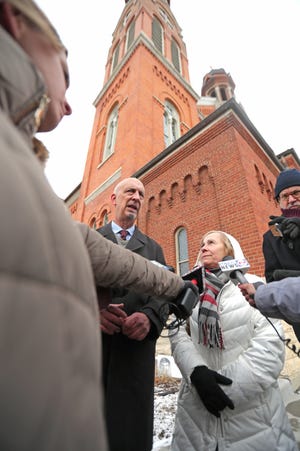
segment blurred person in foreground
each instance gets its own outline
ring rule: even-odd
[[[267,284],[261,284],[258,286],[255,284],[239,284],[239,287],[250,305],[257,308],[261,313],[269,317],[282,319],[288,323],[300,323],[300,277],[289,277],[279,281],[271,282]]]
[[[220,270],[219,263],[226,256],[239,259],[244,258],[240,245],[234,237],[221,231],[211,231],[202,236],[197,264],[204,268],[204,291],[189,320],[189,330],[182,326],[178,333],[170,337],[173,356],[183,376],[181,387],[179,393],[171,451],[193,450],[218,451],[224,450],[239,451],[246,449],[276,451],[294,451],[298,449],[286,412],[277,380],[284,363],[285,349],[273,328],[259,311],[251,308],[244,298],[240,290],[228,276]],[[255,281],[261,280],[256,276],[247,274],[248,280]],[[282,325],[276,320],[276,326],[282,334]]]
[[[265,262],[265,277],[267,282],[277,281],[290,276],[300,276],[300,171],[294,168],[292,169],[286,169],[279,174],[276,180],[275,189],[275,198],[278,203],[281,210],[281,216],[270,216],[269,229],[263,236],[263,251]],[[300,324],[292,324],[297,339],[300,341]]]
[[[112,290],[112,296],[111,303],[108,308],[101,309],[100,316],[102,335],[103,359],[103,375],[105,402],[105,407],[109,446],[111,451],[151,451],[153,438],[154,390],[155,364],[155,354],[156,342],[163,329],[169,313],[168,306],[157,299],[131,291],[124,293],[117,293]],[[162,248],[157,242],[142,232],[135,224],[144,202],[145,192],[145,187],[139,179],[131,177],[123,180],[116,185],[111,196],[111,201],[113,205],[113,220],[97,230],[106,238],[150,260],[166,265]]]
[[[107,286],[122,285],[160,296],[176,297],[183,287],[182,279],[109,242],[83,224],[73,222],[63,203],[54,193],[46,179],[43,168],[35,154],[40,155],[34,136],[37,131],[50,132],[71,109],[65,97],[69,81],[65,49],[51,23],[32,0],[0,0],[0,176],[1,182],[0,207],[1,211],[0,234],[0,340],[1,344],[0,357],[1,365],[0,388],[0,449],[18,451],[103,451],[107,450],[105,424],[102,406],[99,323],[99,313],[94,282]]]

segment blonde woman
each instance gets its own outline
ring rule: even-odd
[[[260,312],[250,307],[237,286],[220,272],[218,263],[226,256],[234,258],[244,258],[238,242],[231,236],[221,231],[211,231],[202,236],[198,261],[205,269],[205,289],[190,319],[190,336],[183,325],[178,333],[170,337],[173,356],[183,376],[178,399],[178,407],[175,422],[175,428],[171,447],[172,451],[239,451],[243,450],[292,451],[298,450],[287,416],[277,381],[284,362],[284,347],[273,328]],[[281,324],[274,319],[277,329],[282,333]],[[255,276],[249,276],[249,283],[260,279]]]

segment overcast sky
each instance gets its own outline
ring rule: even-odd
[[[243,106],[249,118],[276,154],[293,147],[300,157],[299,115],[300,97],[300,63],[299,54],[300,32],[300,0],[171,0],[171,8],[181,28],[188,55],[191,85],[200,96],[203,76],[212,69],[221,68],[230,73],[236,85],[236,98]],[[89,0],[81,1],[59,0],[37,0],[38,4],[47,14],[59,32],[63,41],[68,48],[71,83],[67,96],[73,110],[73,115],[65,118],[55,131],[38,136],[43,140],[50,151],[50,159],[47,164],[46,174],[54,190],[63,199],[81,182],[91,134],[95,110],[93,102],[102,88],[108,51],[112,42],[112,34],[125,5],[125,0]]]

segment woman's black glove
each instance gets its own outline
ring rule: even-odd
[[[190,378],[192,383],[195,387],[199,396],[206,408],[209,412],[217,417],[220,417],[220,412],[227,407],[234,410],[234,405],[230,398],[223,391],[218,384],[227,385],[232,384],[232,380],[214,371],[209,369],[205,366],[196,366],[193,371]]]
[[[276,223],[279,224],[279,227],[282,233],[286,238],[294,240],[300,236],[300,218],[298,217],[291,217],[277,216],[279,217],[274,216],[270,216],[271,222],[270,220],[269,225],[272,225]]]

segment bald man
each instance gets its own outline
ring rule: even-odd
[[[103,346],[103,375],[105,391],[106,415],[110,451],[150,451],[152,447],[155,358],[155,351],[156,341],[162,330],[168,315],[168,307],[161,302],[148,296],[129,291],[122,296],[112,292],[112,306],[101,310],[101,323]],[[126,178],[116,186],[111,196],[114,213],[113,220],[97,231],[108,239],[150,260],[154,260],[164,265],[166,264],[161,246],[152,239],[140,231],[136,225],[137,218],[144,201],[145,189],[141,181],[135,178]]]

